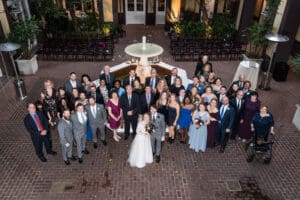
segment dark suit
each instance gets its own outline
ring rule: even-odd
[[[124,87],[130,84],[130,79],[132,78],[128,76],[124,78],[123,81],[123,87]],[[140,82],[140,78],[137,76],[135,76],[133,82],[131,84],[133,87],[133,83],[135,80],[139,80]]]
[[[107,89],[110,90],[113,86],[115,79],[115,77],[113,73],[109,73],[109,83],[108,81],[105,73],[101,73],[103,74],[100,74],[99,79],[101,80],[105,80],[106,82]]]
[[[242,81],[237,80],[237,81],[232,82],[232,83],[231,87],[233,84],[237,84],[239,86],[239,90],[242,90],[244,86],[244,82]]]
[[[220,98],[222,98],[220,96],[222,95],[219,93],[217,94],[216,94],[218,102],[218,107],[220,108],[222,104],[222,102]],[[226,95],[227,94],[223,95],[226,96]]]
[[[43,142],[45,145],[47,153],[51,152],[52,150],[50,146],[50,143],[49,138],[47,135],[43,136],[41,135],[41,131],[39,131],[37,126],[30,114],[27,114],[24,119],[24,123],[25,127],[30,134],[36,153],[39,158],[40,158],[44,157],[43,152]],[[36,113],[40,120],[41,124],[46,131],[48,132],[48,122],[47,120],[42,113],[36,112],[38,113]]]
[[[235,139],[238,129],[239,124],[241,119],[241,117],[244,111],[245,105],[245,100],[243,99],[239,100],[241,101],[240,105],[240,109],[237,104],[237,100],[238,99],[234,98],[230,100],[230,104],[235,110],[235,118],[232,130],[231,139]]]
[[[174,76],[170,75],[167,75],[165,78],[166,81],[169,88],[171,87],[172,83],[171,84],[172,78]],[[175,80],[173,80],[173,85],[175,82]],[[176,77],[178,77],[177,75]],[[175,78],[174,77],[174,79],[175,79]]]
[[[148,105],[147,100],[147,98],[146,93],[143,93],[140,97],[141,113],[142,114],[149,112],[150,108],[151,105],[155,103],[155,94],[153,93],[150,94],[150,100]]]
[[[73,87],[70,81],[71,80],[69,80],[65,82],[64,87],[67,94],[68,95],[70,96],[72,93]],[[82,81],[76,80],[76,85],[75,89],[76,87],[79,91],[80,92],[83,90],[81,82]]]
[[[151,77],[147,77],[145,81],[145,86],[150,86],[151,88],[150,82],[151,84]],[[157,85],[160,80],[160,78],[156,77],[153,79],[154,83],[154,84],[155,89]]]
[[[228,135],[229,133],[226,133],[226,129],[230,129],[230,133],[232,131],[232,129],[234,122],[235,111],[233,107],[229,105],[228,106],[226,110],[224,110],[223,118],[221,115],[221,113],[222,105],[220,108],[220,114],[218,123],[216,129],[216,136],[215,138],[216,144],[220,144],[221,145],[221,149],[225,149],[226,143],[227,143]]]
[[[94,94],[91,93],[90,96],[94,96],[95,100],[97,104],[101,104],[104,105],[104,99],[102,94],[99,88],[99,86],[96,90],[96,93]]]
[[[125,136],[127,136],[128,137],[130,133],[130,124],[131,124],[133,131],[133,137],[134,137],[136,133],[137,123],[138,116],[140,112],[140,103],[138,95],[134,93],[132,93],[131,98],[131,103],[129,103],[129,101],[127,93],[126,93],[121,96],[121,107],[123,111],[123,116],[125,124]],[[128,116],[127,112],[129,111],[131,111],[133,112],[131,116]]]
[[[196,66],[196,68],[194,74],[196,76],[202,75],[203,73],[203,66],[206,64],[210,64],[211,66],[211,72],[212,70],[212,64],[208,62],[204,64],[202,61],[201,59],[200,62],[199,60]]]

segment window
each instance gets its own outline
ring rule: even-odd
[[[143,11],[144,9],[144,0],[136,0],[136,4],[137,8],[136,11]]]
[[[157,10],[157,11],[162,12],[166,11],[165,10],[165,0],[158,0],[157,3],[158,3]]]
[[[128,5],[128,11],[134,11],[134,0],[128,0],[127,7]]]

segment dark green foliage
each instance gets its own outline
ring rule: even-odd
[[[234,33],[235,31],[235,22],[230,15],[226,14],[215,14],[214,16],[213,14],[212,25],[211,23],[212,29],[212,35],[218,37],[225,37],[226,35],[230,35]]]

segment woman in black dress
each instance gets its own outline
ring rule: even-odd
[[[157,112],[163,114],[165,118],[165,122],[167,125],[168,119],[168,112],[167,108],[168,104],[168,92],[164,91],[160,94],[160,95],[159,99],[156,102],[157,108],[158,108]]]
[[[172,84],[170,88],[170,93],[174,93],[178,98],[179,94],[179,93],[181,89],[185,89],[186,88],[182,85],[182,81],[180,77],[179,77],[175,78],[175,80],[174,84]]]
[[[167,123],[169,131],[169,136],[168,141],[171,145],[174,141],[175,137],[175,129],[177,125],[178,117],[179,119],[180,110],[180,106],[176,99],[176,95],[175,94],[171,94],[168,104],[168,119]]]

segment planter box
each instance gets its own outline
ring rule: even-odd
[[[37,71],[38,70],[37,55],[35,55],[30,59],[29,60],[23,59],[17,59],[16,61],[18,68],[20,74],[23,75],[28,75],[35,74]]]

